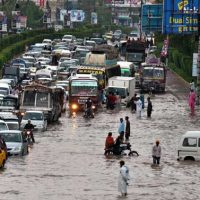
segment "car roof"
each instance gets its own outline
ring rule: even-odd
[[[18,134],[22,133],[22,131],[16,130],[3,130],[5,131],[0,131],[0,135],[2,133],[9,133],[7,134],[12,133],[17,133],[15,134],[20,133]]]
[[[43,113],[43,111],[27,111],[24,113]]]
[[[185,137],[200,137],[200,131],[188,131],[182,136]]]

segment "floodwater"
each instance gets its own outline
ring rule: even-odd
[[[191,200],[200,198],[199,190],[200,186],[199,178],[200,174],[199,169],[200,163],[196,162],[177,162],[177,146],[180,138],[183,133],[188,130],[198,130],[199,126],[199,115],[193,118],[190,117],[186,99],[177,97],[174,93],[173,88],[168,87],[166,94],[155,95],[152,99],[154,112],[153,110],[152,119],[146,119],[146,109],[143,113],[142,119],[137,119],[135,114],[131,114],[129,110],[123,109],[119,112],[109,112],[104,109],[98,112],[94,119],[84,119],[80,114],[74,118],[68,118],[68,114],[64,114],[58,123],[48,127],[48,131],[41,133],[35,133],[36,144],[30,151],[29,155],[22,157],[10,157],[6,164],[6,168],[0,172],[0,199],[3,200],[58,200],[113,200],[121,198],[117,190],[117,181],[119,170],[119,160],[122,158],[111,157],[107,158],[103,155],[104,151],[104,142],[108,132],[112,130],[114,137],[117,137],[117,130],[120,117],[130,116],[131,126],[131,137],[130,139],[133,149],[139,151],[140,157],[124,157],[126,164],[130,169],[131,180],[126,199],[134,200],[173,200]],[[152,146],[156,139],[161,140],[162,151],[161,166],[157,168],[151,168],[152,161],[151,152]]]

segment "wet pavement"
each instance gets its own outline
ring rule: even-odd
[[[196,162],[177,162],[177,146],[180,138],[183,133],[188,130],[198,130],[199,126],[199,113],[196,117],[190,118],[187,102],[187,97],[188,85],[176,77],[173,73],[168,72],[168,84],[166,94],[159,94],[152,97],[153,108],[152,119],[146,119],[146,109],[142,114],[142,119],[139,119],[127,109],[123,108],[120,112],[101,110],[96,114],[94,119],[86,119],[79,115],[74,118],[68,118],[67,113],[63,115],[58,124],[48,126],[48,131],[35,134],[36,143],[30,151],[29,155],[22,157],[11,157],[6,164],[6,168],[0,172],[0,200],[35,200],[39,199],[44,200],[90,200],[111,200],[120,199],[117,189],[117,181],[119,170],[119,160],[122,158],[104,156],[104,141],[109,131],[113,132],[114,137],[117,137],[117,130],[120,117],[130,116],[131,126],[131,136],[130,140],[133,148],[139,152],[140,157],[123,157],[127,165],[130,169],[131,180],[128,189],[128,193],[127,200],[151,200],[155,199],[160,200],[182,200],[191,200],[200,198],[199,190],[200,186],[199,177],[200,173],[199,171],[200,163]],[[156,139],[161,140],[162,151],[161,166],[157,168],[152,168],[151,148]]]

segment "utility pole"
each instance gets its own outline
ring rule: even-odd
[[[142,38],[142,12],[143,0],[141,0],[140,14],[140,25],[139,29],[140,33],[140,41]]]
[[[199,2],[198,9],[198,55],[197,70],[197,92],[196,90],[197,94],[197,98],[196,103],[198,105],[200,105],[200,1],[197,2]]]

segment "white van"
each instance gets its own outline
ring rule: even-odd
[[[0,94],[5,96],[11,94],[11,89],[12,91],[11,86],[7,83],[0,83]]]
[[[200,131],[187,131],[182,137],[179,144],[178,151],[178,160],[190,160],[195,161],[195,160],[199,161],[200,159]]]

